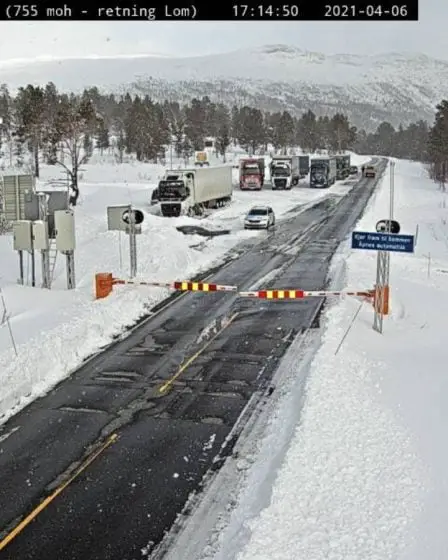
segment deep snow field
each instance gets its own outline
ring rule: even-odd
[[[129,161],[118,165],[113,155],[96,155],[82,169],[80,186],[81,194],[75,215],[76,223],[77,249],[75,253],[76,290],[66,291],[65,257],[58,255],[52,290],[18,285],[19,274],[18,255],[12,250],[12,235],[0,236],[0,285],[17,351],[16,357],[6,322],[0,329],[0,422],[68,375],[81,361],[107,344],[127,326],[131,325],[172,292],[168,289],[126,286],[114,288],[114,294],[106,300],[94,301],[94,277],[96,272],[113,272],[115,277],[129,278],[129,249],[126,233],[107,231],[107,206],[131,203],[145,213],[142,234],[138,236],[138,279],[159,282],[186,280],[220,262],[225,254],[240,242],[262,236],[266,233],[243,230],[243,217],[253,204],[270,204],[279,218],[294,207],[311,203],[329,194],[344,195],[351,187],[338,183],[328,190],[312,190],[303,182],[291,191],[242,192],[236,187],[231,206],[213,212],[207,219],[165,218],[156,215],[150,205],[151,193],[166,167]],[[209,239],[180,233],[175,227],[183,224],[191,224],[231,230],[231,234]],[[64,179],[59,167],[43,166],[39,183],[43,189],[49,181]],[[229,153],[226,162],[236,164],[240,153]],[[370,158],[353,155],[353,165],[360,164]],[[40,256],[36,260],[38,286],[40,286]],[[25,262],[26,277],[30,280],[30,260]],[[4,311],[0,300],[0,322]],[[238,172],[235,168],[234,179],[237,184]],[[216,157],[212,164],[222,164]]]

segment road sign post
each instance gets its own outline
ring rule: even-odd
[[[111,231],[125,232],[129,237],[130,259],[130,277],[133,278],[137,275],[137,235],[141,233],[141,225],[144,220],[144,215],[142,211],[134,208],[130,205],[125,205],[121,206],[113,206],[107,207],[107,212],[108,230]],[[120,261],[121,259],[121,244],[120,246]]]
[[[377,251],[377,265],[375,289],[374,300],[374,314],[373,329],[379,333],[383,333],[383,317],[389,313],[389,282],[390,260],[390,253],[385,251]]]
[[[134,209],[130,204],[122,214],[122,220],[125,225],[126,223],[125,230],[129,237],[130,259],[130,277],[134,279],[137,274],[137,234],[141,234],[141,224],[144,220],[144,216],[142,211]]]
[[[135,215],[131,208],[129,214],[129,238],[130,260],[130,277],[134,279],[137,274],[137,249],[136,230],[135,225],[136,227]]]
[[[374,304],[374,314],[373,329],[382,335],[383,329],[383,317],[389,313],[390,257],[390,253],[382,250],[377,254],[377,267],[375,291]],[[390,234],[399,234],[400,228],[399,223],[394,221],[394,173],[395,163],[392,159],[390,163],[389,207],[389,219],[386,225],[386,231]]]
[[[368,232],[352,232],[352,249],[377,250],[377,265],[374,304],[374,316],[373,329],[382,334],[383,330],[383,317],[389,313],[390,273],[390,252],[412,253],[414,252],[416,241],[416,237],[412,235],[400,235],[400,224],[394,220],[394,174],[395,162],[390,161],[390,176],[389,219],[385,220],[380,220],[376,225],[376,233]]]

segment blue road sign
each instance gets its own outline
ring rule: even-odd
[[[413,253],[414,251],[415,239],[413,235],[401,235],[384,233],[362,232],[356,231],[352,233],[352,248],[355,249],[371,250],[391,252]]]

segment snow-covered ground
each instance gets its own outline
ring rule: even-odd
[[[64,257],[58,256],[52,291],[17,284],[19,269],[17,256],[12,249],[11,235],[0,236],[0,287],[17,351],[16,355],[4,314],[3,305],[0,301],[0,422],[69,374],[84,359],[105,345],[171,292],[165,289],[127,286],[114,289],[114,294],[106,300],[95,301],[92,293],[95,272],[112,272],[117,277],[129,277],[129,256],[126,235],[107,231],[107,206],[131,203],[145,212],[142,234],[138,238],[138,279],[165,282],[185,280],[219,262],[230,249],[242,241],[263,236],[263,232],[243,231],[242,220],[245,213],[254,203],[271,204],[278,218],[296,206],[311,203],[328,194],[344,194],[351,188],[340,184],[324,191],[308,189],[305,184],[290,191],[235,192],[232,204],[203,220],[184,218],[172,219],[155,216],[149,204],[151,193],[165,167],[129,161],[119,165],[114,162],[114,156],[93,157],[92,162],[83,166],[80,185],[82,194],[76,212],[77,246],[75,257],[77,288],[67,292]],[[186,223],[231,230],[230,235],[223,235],[210,240],[197,236],[186,236],[176,230],[176,226]],[[58,169],[42,166],[41,183],[62,178]],[[370,158],[353,155],[353,165],[360,165]],[[31,271],[29,258],[25,263],[25,272],[29,283]],[[37,285],[40,286],[40,262],[37,258]],[[227,161],[231,162],[240,154],[229,154]]]
[[[218,560],[420,560],[424,558],[440,560],[448,558],[448,454],[446,448],[448,381],[447,371],[446,314],[448,307],[448,225],[447,194],[439,191],[420,164],[397,160],[395,170],[395,214],[405,234],[414,234],[418,225],[417,247],[414,254],[391,254],[391,315],[385,319],[383,335],[372,330],[373,314],[371,304],[348,298],[335,302],[327,311],[319,350],[306,369],[297,367],[299,351],[291,347],[289,368],[279,389],[280,396],[265,433],[250,456],[240,457],[237,469],[244,473],[244,484],[227,518],[221,516],[216,537],[202,558]],[[376,252],[353,251],[348,243],[341,247],[333,262],[334,288],[371,289],[375,281]],[[373,231],[377,221],[388,216],[389,192],[389,170],[356,230]],[[306,376],[306,385],[302,408],[299,396]]]

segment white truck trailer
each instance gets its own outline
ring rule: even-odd
[[[183,215],[203,215],[206,209],[219,208],[231,201],[233,191],[232,166],[208,167],[167,171],[158,184],[158,192],[161,212],[164,217],[177,217]]]

